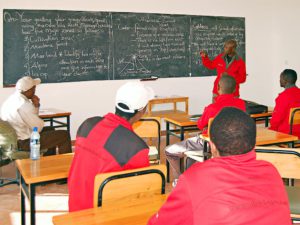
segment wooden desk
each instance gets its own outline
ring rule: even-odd
[[[17,170],[20,177],[21,206],[21,224],[25,225],[26,222],[25,217],[25,196],[29,199],[30,203],[30,211],[31,225],[35,225],[36,220],[35,215],[35,191],[37,186],[44,184],[56,182],[61,181],[65,181],[68,176],[69,170],[73,157],[73,153],[68,154],[64,154],[56,155],[52,156],[42,157],[38,160],[24,159],[20,160],[16,160]]]
[[[256,143],[257,146],[261,146],[279,144],[284,144],[282,143],[288,144],[288,145],[291,149],[293,146],[294,141],[297,141],[299,137],[271,130],[270,130],[267,128],[257,128]]]
[[[70,132],[70,118],[71,112],[64,111],[59,109],[50,108],[46,108],[44,109],[40,109],[39,114],[40,118],[41,118],[46,122],[50,122],[50,126],[56,128],[62,127],[66,127],[69,132]],[[65,122],[56,119],[61,118],[65,119]]]
[[[197,130],[197,121],[191,121],[190,116],[186,115],[176,115],[172,116],[169,116],[164,119],[166,123],[166,146],[170,144],[170,135],[172,135],[180,138],[180,141],[184,140],[184,132],[188,130]],[[290,147],[294,147],[293,146],[294,141],[298,140],[297,136],[290,135],[270,130],[267,128],[257,128],[257,134],[256,145],[269,145],[285,143]],[[170,180],[169,169],[169,163],[166,159],[167,173],[167,182],[171,181]],[[263,114],[255,114],[256,118],[268,117],[271,112]],[[170,128],[170,124],[176,125],[180,128],[171,130]],[[202,135],[205,140],[210,140],[206,135]],[[179,167],[183,168],[183,162],[181,159],[181,166]],[[208,144],[206,142],[204,145],[206,149]],[[179,136],[176,132],[180,131]],[[251,114],[252,119],[253,118]]]
[[[287,143],[291,148],[293,145],[294,141],[298,140],[298,137],[296,136],[291,135],[283,133],[270,130],[267,128],[257,128],[256,142],[256,146],[269,145],[284,143]],[[202,155],[200,153],[198,157],[192,156],[194,155],[185,154],[185,156],[192,159],[196,161],[202,162],[203,160],[203,152]],[[207,142],[210,140],[208,136],[206,135],[201,135],[203,139]],[[168,176],[169,170],[167,170],[167,177]],[[169,169],[168,166],[167,169]]]
[[[250,115],[256,122],[259,121],[263,121],[264,119],[265,123],[265,127],[268,127],[269,123],[269,118],[273,116],[272,115],[273,111],[269,111],[265,113],[256,114],[252,114]]]
[[[184,132],[187,131],[195,131],[199,130],[197,127],[197,121],[194,121],[190,120],[190,116],[188,115],[171,115],[164,118],[164,119],[166,123],[166,145],[169,145],[170,143],[170,135],[172,135],[177,137],[181,140],[180,141],[184,140]],[[171,130],[170,128],[170,124],[179,127],[179,129],[175,129]],[[175,132],[178,132],[179,130],[179,135]]]
[[[199,130],[197,126],[197,121],[193,120],[194,121],[190,120],[190,116],[188,115],[171,115],[164,118],[164,119],[166,123],[166,145],[167,147],[170,143],[170,135],[178,137],[180,141],[184,140],[184,132],[187,131],[195,131]],[[170,182],[170,175],[169,171],[170,169],[170,165],[167,159],[166,158],[167,174],[167,182]],[[170,124],[174,125],[179,127],[179,129],[170,129]],[[180,167],[183,168],[183,162],[184,161],[180,160]],[[177,133],[179,130],[179,136]]]
[[[188,104],[189,97],[177,96],[173,96],[171,97],[157,97],[151,100],[149,100],[148,105],[146,116],[159,117],[163,117],[171,115],[188,115]],[[169,110],[162,110],[154,111],[152,110],[154,105],[158,105],[156,104],[173,104],[173,109]],[[178,110],[177,105],[177,103],[179,103],[181,102],[185,103],[185,109],[184,111],[180,110]]]
[[[256,142],[256,146],[262,146],[280,144],[289,144],[287,145],[291,148],[293,148],[293,143],[298,140],[298,137],[293,135],[283,133],[271,130],[270,130],[267,128],[257,127]],[[210,140],[206,133],[204,136],[202,133],[201,137],[206,141],[208,141]]]
[[[197,125],[197,121],[193,120],[193,121],[189,118],[192,116],[186,115],[169,115],[164,118],[164,119],[166,123],[166,145],[169,145],[170,135],[177,136],[180,140],[180,141],[184,140],[184,132],[189,130],[196,131],[198,130]],[[271,110],[270,112],[258,114],[254,114],[250,115],[255,121],[264,120],[265,120],[266,127],[267,125],[268,127],[268,122],[270,117],[271,117],[273,112]],[[179,129],[170,130],[170,124],[179,127]],[[178,132],[179,130],[179,135],[177,134]]]
[[[151,216],[155,214],[163,204],[168,196],[166,195],[157,195],[151,198],[141,199],[135,202],[128,206],[128,203],[124,205],[116,203],[110,206],[106,206],[101,208],[95,208],[74,212],[53,217],[53,224],[56,225],[122,225],[145,225]]]

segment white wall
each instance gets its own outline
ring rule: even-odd
[[[287,68],[291,68],[296,70],[298,74],[298,80],[297,84],[300,85],[300,62],[299,58],[300,46],[299,42],[300,38],[300,1],[292,0],[287,0],[285,1],[279,1],[274,11],[272,25],[272,42],[272,52],[273,58],[272,63],[272,83],[277,85],[273,85],[273,94],[276,95],[283,90],[279,86],[279,76],[280,72]]]
[[[20,0],[1,0],[0,5],[2,22],[2,9],[6,8],[21,9],[48,9],[71,10],[106,11],[145,12],[222,16],[246,17],[246,58],[248,78],[246,84],[241,85],[241,97],[257,101],[269,105],[273,105],[274,98],[280,90],[278,86],[279,74],[286,66],[294,68],[300,73],[300,66],[297,62],[300,48],[298,42],[300,34],[298,22],[300,18],[300,2],[296,0],[275,1],[267,0],[209,0],[174,0],[170,1],[154,0],[150,1],[130,0],[119,1],[115,0],[91,0],[87,1],[77,0],[52,0],[46,1],[34,0],[30,1]],[[71,124],[72,135],[74,139],[77,128],[85,118],[96,115],[101,115],[114,110],[114,96],[117,88],[126,81],[92,81],[88,82],[61,83],[57,84],[43,84],[38,87],[37,91],[43,107],[54,107],[72,111]],[[157,95],[167,96],[174,95],[184,95],[190,97],[190,113],[201,113],[205,105],[209,104],[211,100],[211,93],[214,77],[202,77],[200,78],[170,78],[147,82],[146,84],[153,87]],[[13,92],[13,88],[0,88],[0,104]],[[0,54],[0,71],[3,71],[3,54]],[[3,43],[1,34],[0,51],[3,52]],[[3,23],[0,24],[0,31],[3,35]],[[4,77],[0,74],[0,83]]]

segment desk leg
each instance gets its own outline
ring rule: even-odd
[[[26,224],[25,209],[25,195],[22,189],[22,183],[23,181],[24,183],[23,178],[24,177],[20,176],[20,183],[21,199],[21,224],[24,225]]]
[[[50,127],[53,127],[53,118],[50,118]]]
[[[266,117],[265,120],[265,127],[268,127],[269,123],[269,117]]]
[[[289,142],[288,145],[289,148],[294,148],[294,142]]]
[[[181,157],[183,158],[180,158],[180,172],[183,173],[184,173],[185,169],[185,166],[184,163],[185,165],[184,161],[185,157]]]
[[[180,159],[180,170],[182,174],[184,171],[184,157],[183,157],[181,158]],[[183,141],[184,139],[184,129],[181,125],[180,130],[180,140]]]
[[[169,184],[170,180],[170,165],[167,159],[166,160],[167,174],[167,181]]]
[[[205,139],[203,143],[204,147],[203,152],[204,161],[208,159],[208,152],[209,144]]]
[[[180,158],[180,172],[183,173],[184,171],[184,157]],[[184,139],[184,127],[180,127],[180,141],[183,141]]]
[[[170,136],[169,132],[170,128],[170,124],[167,120],[166,125],[166,145],[167,147],[170,143]]]
[[[67,129],[70,133],[70,116],[67,116]]]
[[[168,121],[166,123],[166,145],[167,147],[170,143],[170,137],[169,133],[170,125]],[[168,160],[166,159],[167,175],[167,181],[169,184],[170,180],[170,166]]]
[[[294,186],[294,179],[290,178],[288,180],[288,186]]]
[[[35,203],[35,185],[33,184],[31,185],[30,186],[30,211],[31,225],[35,225],[36,223],[36,218]]]
[[[181,126],[180,129],[180,140],[183,141],[184,139],[184,127]]]

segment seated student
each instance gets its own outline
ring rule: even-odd
[[[44,129],[44,122],[39,116],[40,99],[35,93],[36,89],[36,85],[41,83],[41,79],[33,79],[29,76],[25,76],[18,80],[16,84],[16,92],[7,99],[3,104],[1,110],[1,116],[4,121],[8,121],[15,130],[18,138],[18,147],[24,151],[30,151],[30,138],[33,128],[33,127],[37,127],[40,134],[40,148],[43,149],[49,149],[44,155],[56,155],[56,146],[60,154],[72,152],[70,135],[68,131],[64,130],[55,130],[52,128],[46,127]]]
[[[279,94],[275,101],[276,103],[272,117],[270,121],[270,129],[273,130],[285,133],[289,133],[290,129],[289,123],[290,109],[296,107],[300,107],[300,89],[296,86],[297,76],[297,72],[291,69],[285,69],[280,75],[280,86],[286,89],[283,92]],[[293,134],[300,138],[300,125],[295,125],[293,128]]]
[[[233,106],[245,111],[246,107],[244,101],[238,98],[233,95],[236,86],[236,82],[234,78],[228,75],[223,75],[219,81],[218,88],[219,96],[215,97],[215,102],[207,106],[204,110],[202,117],[198,121],[198,127],[202,133],[207,133],[207,128],[209,119],[214,117],[221,109],[227,106]],[[191,138],[182,142],[171,145],[167,147],[165,151],[167,160],[169,161],[172,174],[174,178],[173,186],[175,186],[178,178],[181,174],[180,169],[180,159],[184,156],[183,152],[190,150],[195,150],[199,151],[203,150],[203,141],[199,139]]]
[[[149,220],[148,225],[193,225],[199,224],[204,225],[208,224],[213,225],[226,224],[230,225],[245,224],[265,225],[270,224],[286,225],[291,223],[288,198],[281,178],[279,174],[272,164],[261,160],[256,160],[256,154],[254,148],[256,141],[256,125],[252,118],[244,112],[236,108],[230,107],[226,107],[217,115],[211,125],[210,132],[212,158],[202,163],[196,163],[180,176],[177,186],[173,190],[165,203],[161,208],[158,213]]]
[[[116,95],[115,107],[115,114],[109,113],[102,117],[98,116],[87,119],[82,123],[77,132],[75,153],[70,170],[68,179],[69,197],[69,211],[76,211],[93,207],[93,199],[94,179],[97,174],[101,173],[125,170],[149,166],[149,157],[148,159],[149,148],[145,142],[133,132],[132,124],[140,119],[145,112],[148,101],[154,97],[154,93],[151,89],[146,87],[140,82],[128,82],[119,88]]]

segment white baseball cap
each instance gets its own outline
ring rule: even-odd
[[[137,110],[140,110],[144,108],[148,103],[148,101],[154,98],[154,92],[152,88],[144,86],[144,84],[138,81],[134,82],[128,82],[121,86],[118,90],[116,94],[116,99],[115,106],[120,110],[124,112],[130,113],[134,113],[136,109]],[[127,106],[129,108],[123,109],[119,104],[121,103]]]
[[[21,78],[17,81],[16,85],[16,89],[20,92],[24,92],[41,83],[41,79],[38,78],[34,79],[29,76],[25,76]]]

